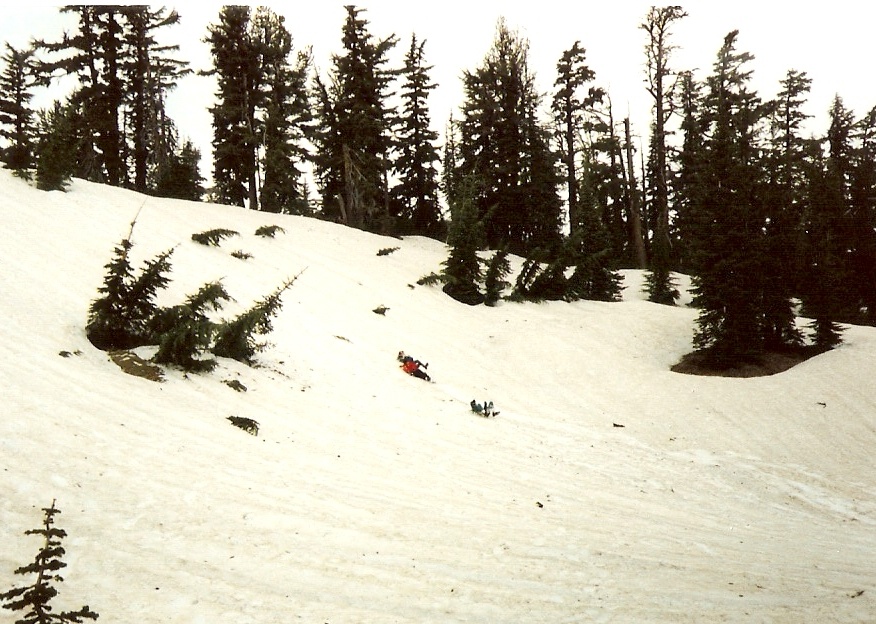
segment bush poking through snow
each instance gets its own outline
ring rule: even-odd
[[[58,571],[68,565],[61,560],[65,552],[60,542],[66,535],[65,531],[54,526],[54,516],[60,512],[53,501],[52,506],[44,509],[43,528],[24,531],[26,535],[41,535],[45,540],[32,563],[14,570],[14,574],[27,575],[37,575],[32,585],[13,589],[0,594],[4,609],[15,611],[29,610],[17,623],[39,624],[72,623],[81,623],[84,619],[97,620],[98,613],[91,611],[87,605],[78,610],[54,613],[50,602],[59,593],[52,584],[64,581]]]
[[[227,419],[235,426],[254,436],[257,436],[259,431],[259,423],[252,419],[244,417],[230,416]]]
[[[206,246],[219,246],[222,240],[234,236],[238,236],[239,232],[233,230],[222,228],[218,228],[199,233],[192,234],[192,240]]]
[[[273,225],[268,226],[262,226],[256,229],[255,235],[262,237],[273,238],[278,233],[285,233],[285,230],[281,226]]]
[[[395,247],[383,248],[379,250],[378,249],[377,256],[385,256],[393,253],[398,250],[399,250],[399,247]]]

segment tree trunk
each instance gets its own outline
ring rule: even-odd
[[[647,258],[645,250],[638,193],[636,186],[632,150],[630,127],[630,121],[628,117],[624,119],[625,137],[625,146],[627,159],[628,179],[628,212],[631,228],[631,243],[635,251],[639,269],[647,269]]]

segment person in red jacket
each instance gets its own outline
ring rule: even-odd
[[[424,364],[401,351],[398,353],[398,359],[401,363],[402,370],[408,374],[427,381],[431,381],[430,377],[423,369],[428,368],[428,363]]]

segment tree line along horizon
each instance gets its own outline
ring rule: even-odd
[[[387,55],[400,43],[394,35],[376,38],[362,9],[347,5],[339,46],[326,75],[316,71],[308,48],[296,49],[284,17],[265,7],[222,6],[203,39],[210,47],[212,66],[199,72],[214,76],[212,189],[204,189],[199,148],[181,137],[164,104],[169,91],[194,70],[156,35],[180,22],[177,11],[140,5],[78,5],[58,9],[77,18],[77,28],[54,41],[35,41],[22,51],[6,43],[0,85],[0,131],[4,166],[44,189],[64,189],[71,176],[161,196],[326,219],[382,234],[427,236],[448,242],[450,254],[439,277],[449,295],[470,303],[491,302],[507,271],[507,253],[527,259],[512,292],[525,299],[617,299],[620,268],[644,268],[649,300],[672,306],[679,296],[673,272],[690,274],[698,316],[693,345],[719,362],[732,363],[773,350],[802,347],[807,341],[796,321],[798,314],[811,319],[809,343],[822,350],[842,343],[842,323],[876,324],[876,107],[859,119],[835,96],[824,135],[803,136],[804,109],[811,82],[805,72],[789,69],[773,99],[763,99],[751,88],[751,54],[737,50],[737,30],[727,34],[705,79],[673,66],[673,27],[688,15],[681,6],[652,6],[643,17],[645,88],[653,102],[647,148],[634,149],[629,118],[617,118],[609,95],[587,64],[586,49],[576,40],[558,59],[552,92],[539,94],[529,62],[529,42],[499,17],[491,47],[476,68],[462,72],[464,100],[447,122],[443,144],[431,126],[428,97],[433,88],[424,42],[412,35],[401,67],[391,67]],[[71,93],[47,109],[33,110],[31,96],[64,76],[76,78]],[[487,269],[478,251],[495,250]]]

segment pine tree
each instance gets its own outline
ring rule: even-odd
[[[398,42],[394,35],[376,41],[368,30],[369,22],[361,16],[364,10],[347,4],[347,15],[342,32],[343,54],[333,56],[333,70],[330,89],[318,81],[319,101],[319,121],[315,138],[318,146],[315,162],[322,198],[322,210],[324,214],[354,227],[375,230],[384,229],[388,216],[388,193],[389,153],[391,145],[390,116],[387,102],[389,85],[395,73],[387,67],[387,55]]]
[[[806,140],[801,137],[802,125],[808,116],[801,111],[812,81],[805,74],[791,70],[781,82],[782,89],[771,106],[771,144],[768,149],[766,170],[769,176],[765,198],[766,211],[763,303],[766,345],[771,348],[802,344],[802,337],[796,325],[796,316],[791,299],[797,294],[798,278],[801,268],[799,242],[803,213],[806,167]]]
[[[497,250],[490,259],[484,279],[484,301],[487,306],[493,306],[500,300],[505,289],[511,285],[506,279],[510,273],[511,269],[507,251],[503,250]]]
[[[566,284],[566,300],[581,299],[603,301],[617,301],[622,291],[622,278],[618,272],[612,268],[612,244],[608,229],[602,220],[595,189],[590,173],[591,169],[589,161],[585,161],[580,180],[580,204],[578,228],[569,235],[566,246],[569,263],[574,269]]]
[[[861,118],[856,127],[856,134],[859,143],[853,157],[853,168],[850,182],[851,216],[853,233],[851,267],[852,273],[851,280],[855,298],[861,311],[860,321],[876,326],[876,107]]]
[[[705,216],[700,208],[704,203],[703,194],[706,190],[703,175],[707,163],[705,154],[703,122],[701,113],[702,97],[702,85],[695,81],[691,72],[684,72],[681,76],[680,96],[682,144],[676,157],[678,172],[672,179],[677,226],[679,232],[677,257],[678,269],[687,274],[695,274],[698,270],[695,245],[691,244],[705,227]]]
[[[672,113],[671,100],[672,85],[667,84],[672,76],[670,58],[675,47],[671,42],[673,24],[688,15],[680,6],[651,7],[644,23],[639,26],[649,35],[646,46],[648,81],[648,90],[654,101],[654,119],[652,137],[653,156],[651,160],[652,174],[649,178],[653,182],[652,195],[655,206],[655,220],[649,271],[647,275],[647,290],[651,302],[673,305],[679,294],[672,281],[671,274],[672,267],[669,211],[669,193],[666,137],[667,133],[666,125]]]
[[[828,153],[824,159],[819,150],[813,154],[808,193],[808,207],[805,226],[807,234],[807,274],[803,289],[803,313],[811,318],[812,341],[818,348],[829,349],[841,343],[842,328],[836,323],[846,309],[850,289],[848,283],[850,276],[849,258],[851,222],[849,217],[850,195],[849,181],[852,168],[852,136],[855,125],[853,115],[845,106],[841,98],[836,95],[830,111],[831,123],[827,136]]]
[[[218,23],[208,26],[208,36],[205,40],[210,46],[214,68],[206,73],[217,77],[216,104],[209,109],[213,119],[213,177],[218,202],[244,207],[248,205],[253,209],[257,208],[256,161],[257,144],[255,113],[262,76],[259,71],[257,51],[249,33],[251,7],[239,5],[225,5],[220,11]]]
[[[252,37],[259,55],[262,78],[262,88],[259,94],[261,117],[259,136],[263,153],[261,163],[263,183],[260,192],[260,209],[264,211],[303,215],[311,214],[307,194],[304,164],[310,158],[304,142],[310,137],[313,118],[306,86],[311,60],[309,50],[296,53],[294,64],[291,60],[294,49],[292,38],[285,25],[284,18],[263,7],[258,7],[251,26]]]
[[[0,76],[0,136],[9,144],[3,152],[2,159],[7,168],[22,173],[33,167],[34,161],[33,146],[34,132],[33,122],[34,112],[29,106],[33,95],[32,90],[37,81],[34,59],[34,49],[19,50],[6,43],[6,52],[1,59],[5,66]]]
[[[11,589],[0,594],[0,601],[4,601],[3,608],[13,611],[29,611],[15,624],[34,624],[81,623],[85,620],[96,620],[100,616],[86,605],[75,611],[53,612],[52,600],[59,594],[54,584],[64,581],[59,571],[68,565],[62,560],[65,553],[61,540],[67,536],[65,531],[55,526],[55,516],[60,513],[53,500],[52,507],[43,509],[44,517],[42,528],[25,531],[25,535],[40,535],[45,541],[31,564],[17,568],[14,573],[18,575],[36,575],[33,585]]]
[[[535,78],[529,67],[529,43],[499,19],[493,45],[481,65],[476,70],[463,72],[465,99],[462,109],[456,177],[473,175],[482,181],[476,203],[479,218],[484,224],[487,245],[491,248],[506,247],[510,252],[524,255],[538,248],[556,248],[560,240],[561,204],[557,191],[559,180],[556,155],[550,150],[547,133],[538,120],[538,110],[541,98],[535,87]]]
[[[401,219],[400,230],[405,233],[436,237],[443,233],[443,220],[438,198],[438,175],[436,167],[439,158],[436,146],[437,134],[429,126],[428,94],[437,86],[429,81],[428,73],[431,67],[424,64],[424,42],[418,42],[416,36],[412,35],[410,48],[405,58],[405,65],[401,73],[404,81],[401,92],[403,102],[396,135],[396,147],[398,154],[393,167],[400,181],[392,190],[394,208],[392,213]]]
[[[203,185],[204,179],[200,172],[199,165],[201,153],[188,139],[177,153],[172,154],[159,165],[154,175],[155,179],[153,193],[158,196],[194,201],[201,201],[205,191]]]
[[[189,296],[184,304],[165,309],[159,310],[151,320],[151,334],[157,337],[159,347],[153,359],[156,363],[177,365],[187,371],[198,372],[211,370],[216,364],[215,359],[204,359],[199,356],[210,347],[215,331],[215,324],[208,319],[207,312],[220,309],[222,301],[227,301],[231,298],[220,282],[205,284],[195,295]]]
[[[158,310],[155,300],[157,292],[166,286],[170,281],[166,274],[170,271],[170,259],[173,249],[167,251],[146,262],[140,274],[136,275],[130,261],[130,252],[133,246],[129,236],[114,248],[113,259],[105,266],[107,270],[103,285],[97,291],[103,295],[91,303],[86,328],[87,338],[98,348],[103,350],[132,348],[152,343],[154,337],[151,332],[153,318]]]
[[[298,279],[301,273],[286,282],[274,292],[256,303],[249,309],[239,315],[234,319],[219,324],[216,328],[215,340],[211,350],[214,355],[233,359],[246,363],[251,363],[257,352],[263,350],[266,344],[257,342],[256,336],[268,334],[273,330],[272,319],[278,314],[282,307],[282,294]]]
[[[585,63],[586,51],[577,40],[570,49],[565,51],[557,65],[557,78],[554,84],[556,90],[553,96],[551,107],[555,122],[558,127],[558,135],[561,146],[562,159],[566,174],[567,203],[569,227],[572,232],[579,226],[578,173],[577,162],[585,122],[584,113],[604,98],[604,91],[600,88],[592,86],[584,92],[586,85],[594,80],[595,72]]]
[[[762,353],[764,344],[762,293],[763,287],[765,217],[762,194],[762,170],[759,155],[758,135],[764,111],[756,94],[747,89],[751,73],[745,66],[754,58],[750,54],[737,52],[735,48],[738,31],[726,35],[714,66],[714,73],[707,80],[708,89],[703,105],[707,137],[704,151],[707,165],[703,169],[695,210],[700,212],[695,239],[698,272],[694,277],[694,303],[700,310],[694,342],[697,349],[708,352],[716,362],[729,366]]]
[[[159,30],[179,24],[180,16],[174,9],[169,12],[163,7],[155,9],[147,5],[133,5],[121,7],[124,22],[122,58],[120,62],[124,84],[128,139],[131,146],[133,177],[133,188],[141,193],[148,190],[154,170],[173,158],[176,146],[176,139],[172,123],[166,116],[165,99],[167,92],[175,87],[179,79],[191,73],[187,62],[169,56],[180,50],[178,45],[159,45],[156,35]]]
[[[76,159],[79,152],[79,141],[74,129],[75,108],[70,104],[63,106],[57,101],[52,108],[39,112],[38,129],[39,138],[36,151],[37,164],[36,173],[37,188],[44,191],[65,190],[76,168]]]
[[[469,177],[460,184],[451,200],[451,222],[449,228],[447,243],[450,247],[448,259],[444,262],[443,279],[445,283],[444,292],[458,301],[471,305],[481,304],[484,300],[479,288],[481,277],[481,267],[478,253],[483,243],[483,230],[474,201],[478,184],[474,178]]]

